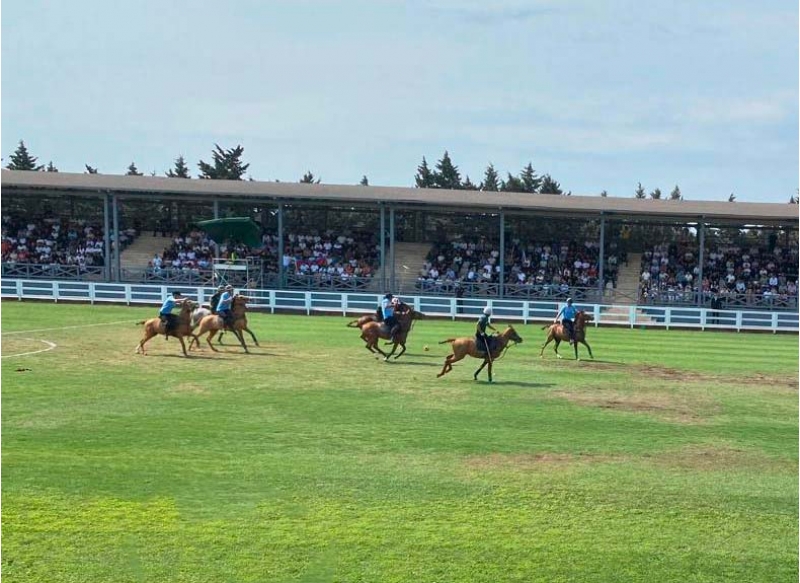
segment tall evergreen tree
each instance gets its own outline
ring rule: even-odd
[[[500,190],[500,179],[492,163],[491,162],[485,171],[484,178],[481,184],[481,191],[496,192]]]
[[[561,185],[548,174],[545,174],[542,178],[542,180],[539,192],[542,194],[546,194],[559,195],[564,194],[561,188]]]
[[[682,200],[682,195],[679,186],[676,184],[673,190],[671,191],[670,196],[670,200]]]
[[[241,160],[243,153],[243,148],[240,144],[233,148],[225,150],[215,143],[215,149],[212,153],[213,161],[213,165],[200,160],[198,166],[201,172],[198,178],[205,179],[241,180],[249,167],[249,164],[243,164]]]
[[[140,172],[133,161],[129,166],[127,170],[126,175],[131,176],[141,176],[144,174]]]
[[[655,188],[650,194],[651,199],[653,199],[657,200],[662,198],[662,193],[659,188]]]
[[[640,181],[635,192],[635,198],[640,199],[645,199],[647,195],[645,190]]]
[[[444,189],[462,189],[461,177],[457,167],[452,163],[448,151],[445,151],[442,158],[436,163],[436,171],[434,174],[434,182],[436,187]]]
[[[84,173],[91,174],[97,174],[99,173],[98,169],[87,164],[85,166],[86,172]]]
[[[600,194],[600,197],[608,197],[608,194],[606,190],[602,190]]]
[[[501,187],[502,191],[507,192],[515,192],[517,193],[524,192],[524,185],[521,179],[517,177],[512,175],[511,173],[507,173],[507,180],[503,181]]]
[[[59,170],[54,165],[52,161],[50,161],[45,169],[46,172],[58,172]]]
[[[166,176],[172,178],[179,178],[190,179],[189,168],[186,164],[184,158],[181,154],[174,162],[174,167],[166,172]]]
[[[417,188],[435,188],[435,181],[434,176],[429,167],[425,157],[423,155],[422,163],[418,166],[415,178],[415,184]]]
[[[467,175],[464,181],[462,186],[464,190],[470,190],[475,191],[479,190],[479,187],[473,183],[470,179],[468,175]]]
[[[732,192],[729,197],[728,202],[735,202],[736,198],[736,195]]]
[[[30,155],[24,143],[21,139],[14,153],[10,157],[10,161],[6,168],[11,170],[30,171],[40,171],[44,169],[44,165],[36,165],[38,158]]]
[[[308,170],[300,180],[299,183],[319,184],[321,179],[317,178],[316,181],[312,172]]]
[[[541,187],[542,179],[538,177],[533,168],[531,162],[521,171],[520,178],[524,188],[524,192],[531,193],[539,192]]]
[[[367,176],[365,175],[363,175],[361,180],[359,184],[363,186],[369,186],[369,182]]]

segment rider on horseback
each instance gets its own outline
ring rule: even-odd
[[[490,354],[493,343],[492,337],[486,333],[486,329],[488,328],[496,332],[497,330],[491,325],[490,320],[492,313],[491,307],[486,306],[477,323],[476,332],[476,345],[480,351],[486,351],[487,354]]]
[[[231,310],[234,294],[234,289],[232,285],[226,285],[216,308],[216,312],[223,320],[225,326],[232,329],[233,325],[233,314]]]
[[[569,336],[569,344],[572,345],[575,341],[574,320],[578,310],[573,306],[573,302],[572,298],[567,298],[566,304],[558,313],[553,323],[557,323],[560,316],[562,324],[567,331]]]
[[[159,318],[164,324],[164,332],[167,337],[176,329],[178,322],[178,317],[171,313],[175,306],[179,305],[185,301],[180,291],[173,291],[164,301],[159,312]]]
[[[392,342],[395,342],[395,336],[400,329],[400,326],[394,314],[397,302],[392,293],[386,293],[380,305],[383,318],[383,321],[389,329]]]
[[[217,311],[216,308],[223,293],[225,289],[225,286],[220,285],[215,293],[211,296],[209,306],[210,304],[211,313],[216,315]]]

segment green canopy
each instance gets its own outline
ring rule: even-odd
[[[250,218],[246,217],[233,217],[201,221],[196,224],[204,231],[217,243],[222,243],[229,240],[247,245],[250,247],[259,247],[262,245],[261,236],[261,229],[257,223]]]

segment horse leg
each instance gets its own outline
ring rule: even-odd
[[[578,341],[574,341],[573,343],[575,355],[575,361],[580,360],[579,356],[578,355]]]
[[[585,341],[587,340],[581,340],[580,342],[586,346],[588,350],[591,359],[592,358],[593,360],[593,354],[591,348],[587,342]],[[576,343],[576,348],[577,346],[577,341]]]
[[[210,330],[208,335],[206,338],[207,343],[212,350],[212,351],[219,352],[213,345],[212,342],[213,337],[217,334],[217,330]]]
[[[540,352],[540,358],[544,357],[543,356],[543,352],[545,348],[553,339],[553,337],[548,335],[548,336],[545,343],[543,345]]]
[[[243,335],[241,331],[234,328],[233,332],[239,341],[245,352],[245,353],[249,353],[249,351],[244,340]]]
[[[490,362],[489,359],[484,359],[483,363],[481,365],[475,372],[473,376],[476,381],[478,380],[478,375],[483,369]],[[491,375],[490,377],[490,382],[491,380]]]
[[[187,357],[189,356],[187,350],[186,345],[182,336],[176,336],[180,342],[184,356]]]
[[[136,353],[141,353],[142,355],[146,355],[146,350],[144,346],[146,342],[148,342],[153,336],[149,330],[145,330],[145,335],[142,340],[138,344],[136,349]]]
[[[400,352],[393,358],[397,359],[406,351],[406,347],[405,343],[400,343],[400,345],[402,348]]]
[[[554,350],[557,357],[557,358],[561,359],[562,357],[558,352],[558,346],[560,345],[561,341],[560,339],[556,338],[554,340],[555,344],[554,345]]]
[[[247,327],[244,328],[244,329],[251,337],[253,341],[256,346],[259,346],[258,342],[255,336],[251,330]]]
[[[445,374],[446,374],[452,370],[452,359],[455,357],[452,354],[447,356],[441,372],[437,374],[437,379]]]
[[[223,345],[222,338],[224,335],[224,330],[221,330],[218,339],[218,344]]]

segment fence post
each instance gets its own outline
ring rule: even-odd
[[[632,330],[635,326],[636,316],[636,307],[635,305],[631,305],[630,307],[629,305],[629,317],[630,327]]]
[[[743,317],[742,319],[742,312],[737,310],[736,315],[736,322],[735,320],[736,331],[739,332],[741,331]]]
[[[53,280],[53,289],[54,303],[58,303],[60,289],[59,288],[59,283],[57,280]]]
[[[16,283],[18,301],[22,301],[23,297],[23,289],[22,280],[17,280]]]
[[[523,302],[523,322],[526,326],[530,317],[530,302],[526,300],[524,301]]]
[[[305,301],[306,311],[307,315],[310,315],[311,309],[311,292],[307,291],[305,292],[304,293],[305,297]]]
[[[666,330],[670,330],[670,324],[672,308],[670,307],[666,307],[665,310],[665,320]]]
[[[772,327],[773,334],[777,333],[778,329],[778,313],[776,312],[771,313]]]
[[[346,293],[341,293],[340,296],[340,302],[342,306],[342,316],[346,318],[348,307],[348,303],[349,295]]]
[[[273,314],[275,313],[275,309],[276,299],[275,290],[269,290],[268,296],[268,300],[270,305],[270,313]]]

